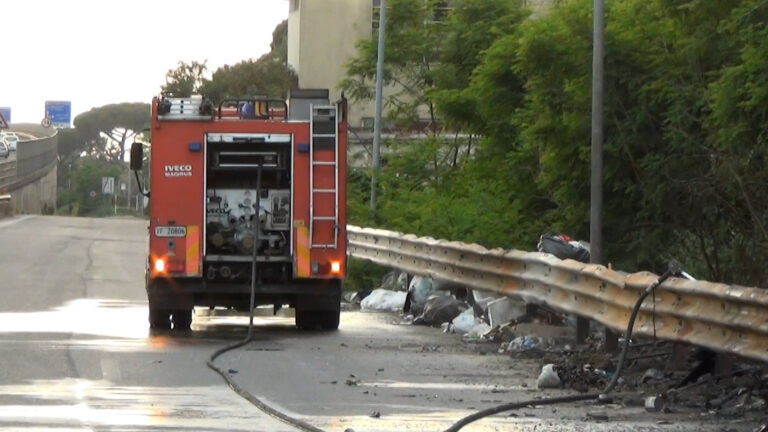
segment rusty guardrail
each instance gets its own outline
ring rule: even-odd
[[[601,323],[617,331],[624,332],[633,305],[644,289],[659,277],[649,272],[626,274],[598,265],[585,264],[571,260],[560,260],[549,254],[497,249],[490,250],[478,245],[429,238],[376,229],[347,226],[348,252],[352,256],[420,275],[459,283],[473,288],[521,298],[527,302],[545,305],[562,312],[578,315]],[[663,339],[684,342],[768,362],[768,290],[677,278],[670,278],[656,290],[655,298],[646,299],[635,323],[635,334],[654,335]]]

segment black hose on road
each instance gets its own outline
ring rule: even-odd
[[[259,218],[261,182],[261,168],[257,172],[257,182],[255,204],[256,212],[253,218],[254,235],[253,248],[253,261],[251,279],[250,308],[248,333],[243,340],[219,349],[210,356],[206,364],[211,369],[220,375],[233,391],[263,412],[305,432],[324,432],[324,431],[306,422],[291,416],[272,407],[261,400],[234,381],[229,373],[215,365],[214,361],[223,354],[246,345],[251,342],[253,335],[253,329],[255,298],[256,287],[259,275],[257,261],[260,227]]]
[[[215,359],[219,356],[227,352],[241,347],[248,344],[251,340],[251,324],[248,337],[238,342],[222,348],[212,354],[206,364],[211,369],[220,375],[232,390],[257,408],[265,413],[301,430],[308,432],[324,432],[324,431],[306,422],[286,414],[270,406],[236,383],[228,373],[214,364]],[[251,311],[251,319],[253,313]]]

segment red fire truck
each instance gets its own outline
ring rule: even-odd
[[[227,100],[215,105],[203,97],[179,98],[156,97],[152,102],[149,180],[149,248],[146,276],[150,327],[160,329],[190,329],[194,306],[223,307],[249,311],[253,284],[256,305],[274,305],[275,311],[286,305],[295,308],[296,325],[300,328],[337,329],[339,322],[341,289],[346,263],[346,102],[329,103],[328,90],[298,90],[292,92],[288,101],[259,98]],[[131,147],[131,166],[138,180],[145,156],[141,142]]]

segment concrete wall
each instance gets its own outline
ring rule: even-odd
[[[11,205],[15,213],[41,213],[44,205],[51,209],[55,208],[56,203],[57,181],[57,166],[54,164],[51,170],[41,178],[37,180],[10,192],[11,196]]]
[[[5,187],[11,196],[11,207],[15,213],[41,213],[44,207],[55,209],[57,190],[57,145],[58,141],[57,130],[53,128],[46,128],[33,124],[15,124],[10,130],[30,135],[27,139],[20,140],[18,144],[16,167],[16,178],[9,183]]]

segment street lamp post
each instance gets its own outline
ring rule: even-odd
[[[377,180],[379,175],[382,111],[383,71],[385,44],[386,12],[386,4],[385,0],[380,0],[378,43],[376,80],[376,91],[373,144],[372,165],[373,171],[371,181],[370,207],[374,217],[376,209],[376,194]]]

